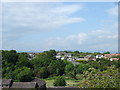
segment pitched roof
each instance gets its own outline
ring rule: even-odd
[[[36,82],[38,85],[40,87],[46,84],[46,82],[45,81],[38,78],[35,79],[31,82]]]
[[[11,89],[12,88],[36,88],[37,84],[36,82],[13,82]]]
[[[2,85],[10,85],[10,84],[12,80],[10,79],[2,79]]]

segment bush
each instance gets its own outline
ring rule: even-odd
[[[74,62],[80,62],[78,63],[86,62],[86,60],[77,60]]]
[[[58,76],[55,80],[53,84],[55,85],[53,86],[65,86],[66,84],[66,82],[64,78],[60,76]]]
[[[83,73],[84,74],[80,76],[85,79],[81,80],[81,82],[77,85],[81,88],[119,88],[120,84],[120,80],[119,77],[120,79],[119,73],[117,68],[113,65],[114,66],[108,67],[107,66],[107,70],[101,72],[99,69],[90,68],[86,71]]]
[[[24,67],[20,67],[22,68],[16,69],[13,73],[14,77],[15,75],[14,80],[17,80],[21,82],[28,82],[32,80],[33,78],[33,72],[30,68]]]

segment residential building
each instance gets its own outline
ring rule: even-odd
[[[119,58],[110,58],[110,61],[119,60]]]
[[[31,82],[36,82],[37,83],[39,88],[46,88],[46,82],[45,81],[38,78],[35,79]]]
[[[11,87],[13,82],[12,79],[3,79],[2,82],[2,87],[5,88],[10,88]]]
[[[43,80],[37,78],[35,79],[31,82],[13,82],[12,79],[2,79],[2,88],[10,88],[11,90],[14,89],[34,89],[41,90],[42,87],[42,90],[46,90],[46,82]]]
[[[96,59],[99,58],[99,59],[104,57],[102,56],[104,55],[96,55]]]
[[[110,59],[111,58],[114,56],[120,56],[120,54],[104,54],[104,58]]]
[[[83,58],[87,61],[92,60],[96,61],[96,59],[94,55],[88,55]]]
[[[10,87],[11,89],[14,88],[19,88],[17,89],[21,88],[25,89],[26,88],[32,88],[30,89],[34,88],[38,88],[38,84],[35,82],[13,82],[12,86]]]

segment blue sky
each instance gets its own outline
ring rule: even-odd
[[[62,50],[68,50],[91,51],[99,51],[103,52],[106,51],[117,52],[118,50],[118,28],[117,24],[118,24],[117,20],[118,14],[117,10],[118,8],[116,3],[110,2],[62,2],[54,3],[56,2],[44,3],[29,3],[31,2],[23,3],[18,2],[14,3],[4,3],[3,6],[3,29],[2,48],[7,50],[14,49],[18,51],[42,51],[51,49]]]

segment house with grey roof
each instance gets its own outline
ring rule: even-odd
[[[2,87],[5,88],[10,88],[11,87],[13,82],[12,79],[2,79]]]
[[[96,61],[96,59],[94,55],[88,55],[83,58],[87,61],[91,60]]]
[[[35,82],[13,82],[12,86],[9,88],[38,88],[38,84]]]
[[[31,82],[13,82],[12,79],[3,79],[2,82],[2,86],[3,90],[5,88],[10,88],[11,90],[14,89],[34,89],[41,90],[41,88],[45,90],[46,90],[46,82],[43,80],[39,79],[35,79]]]
[[[35,79],[31,82],[36,82],[38,84],[38,88],[46,88],[46,82],[45,81],[38,78]]]

